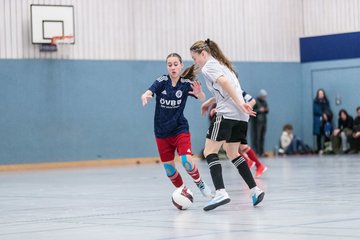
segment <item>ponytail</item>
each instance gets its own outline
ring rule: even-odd
[[[208,40],[202,41],[201,40],[196,42],[191,46],[190,51],[192,51],[196,52],[200,54],[203,51],[205,51],[209,53],[222,64],[229,68],[231,71],[235,73],[234,67],[233,67],[231,63],[225,56],[221,50],[215,42],[210,40],[211,39],[206,39]]]
[[[197,76],[199,69],[197,65],[194,64],[189,67],[185,69],[181,75],[182,78],[188,79],[192,81],[194,81],[198,78],[195,76]]]

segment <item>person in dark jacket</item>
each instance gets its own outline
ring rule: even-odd
[[[251,117],[252,137],[252,144],[253,148],[258,155],[259,156],[264,156],[264,149],[265,137],[267,125],[267,115],[269,111],[268,105],[266,100],[267,96],[267,94],[266,90],[262,89],[261,89],[259,93],[259,95],[256,100],[256,103],[254,107],[254,111],[256,112],[256,117]]]
[[[323,148],[323,141],[326,137],[324,129],[325,125],[331,123],[332,116],[332,112],[325,92],[323,89],[318,89],[313,104],[313,133],[316,137],[316,144],[317,142],[316,148],[317,152],[321,151]]]
[[[360,106],[356,108],[357,115],[355,119],[354,118],[353,126],[353,130],[351,136],[349,137],[350,147],[350,153],[359,153],[360,151]]]

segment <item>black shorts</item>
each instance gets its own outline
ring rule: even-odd
[[[216,141],[221,141],[225,140],[225,141],[230,143],[233,142],[240,142],[243,144],[247,144],[246,138],[247,134],[248,123],[246,121],[242,121],[229,119],[225,119],[221,116],[216,116],[212,121],[209,128],[206,138]]]

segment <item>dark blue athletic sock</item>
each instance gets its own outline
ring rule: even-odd
[[[210,171],[211,177],[216,190],[225,188],[224,185],[222,174],[222,169],[221,164],[219,161],[219,159],[218,154],[209,154],[206,158]]]
[[[239,173],[242,177],[250,189],[256,186],[256,183],[248,166],[245,160],[242,156],[240,156],[232,160],[232,162],[238,170]]]

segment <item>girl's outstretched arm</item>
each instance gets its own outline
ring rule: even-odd
[[[153,95],[152,91],[148,90],[141,96],[142,104],[144,107],[148,102],[153,96]]]
[[[245,103],[243,97],[238,97],[234,89],[227,79],[225,77],[221,76],[216,81],[229,95],[237,105],[240,109],[251,116],[256,116],[256,112],[254,112],[252,107],[249,104]]]

